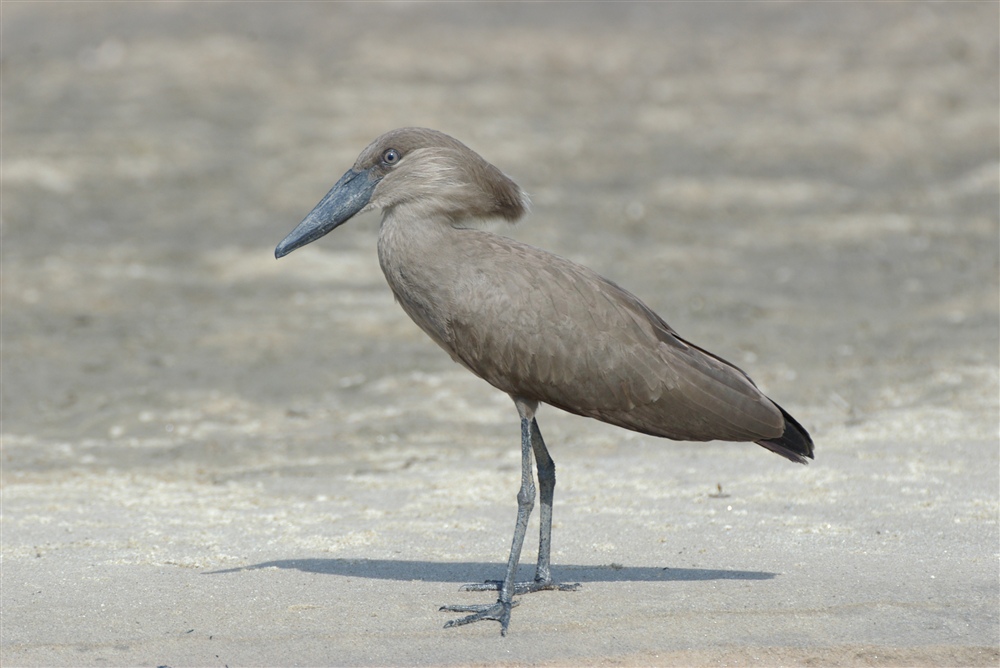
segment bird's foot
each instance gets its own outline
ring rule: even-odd
[[[560,583],[549,580],[537,580],[515,583],[513,594],[522,594],[531,593],[539,591],[574,591],[580,588],[580,583]],[[503,581],[497,580],[488,580],[481,583],[471,583],[460,586],[460,591],[498,591],[502,589]]]
[[[501,626],[501,635],[506,636],[510,619],[511,609],[520,603],[516,601],[504,602],[499,600],[492,604],[468,605],[448,605],[440,607],[440,611],[461,612],[469,612],[474,613],[465,617],[451,620],[445,624],[445,628],[464,625],[483,620],[494,620],[499,622]]]

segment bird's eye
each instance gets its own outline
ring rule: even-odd
[[[395,149],[389,149],[385,151],[382,157],[383,162],[389,165],[392,165],[396,163],[400,160],[400,156],[399,152]]]

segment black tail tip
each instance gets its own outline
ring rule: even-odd
[[[813,459],[814,448],[812,439],[806,430],[788,413],[782,408],[778,406],[785,420],[785,431],[779,438],[757,441],[759,445],[796,463],[807,464],[809,459]]]

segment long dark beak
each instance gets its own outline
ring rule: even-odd
[[[352,169],[347,172],[296,228],[279,243],[275,250],[275,257],[280,258],[299,248],[320,238],[351,218],[368,204],[372,194],[380,179],[367,171],[356,171]]]

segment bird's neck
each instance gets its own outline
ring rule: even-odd
[[[385,213],[379,232],[378,253],[380,264],[387,281],[398,302],[411,318],[433,339],[447,349],[447,326],[452,300],[451,289],[455,285],[454,272],[459,270],[460,260],[457,256],[456,237],[463,231],[455,229],[444,220],[406,215],[406,211],[392,210]]]
[[[436,258],[449,244],[449,237],[457,231],[443,220],[410,215],[405,211],[398,208],[385,212],[379,231],[378,246],[379,261],[392,286],[394,276],[401,273],[410,275],[423,269],[432,269]]]

